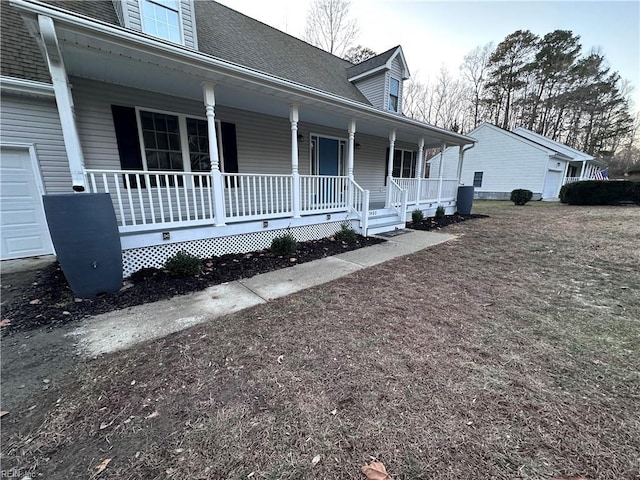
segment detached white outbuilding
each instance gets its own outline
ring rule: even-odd
[[[462,165],[459,164],[459,153],[457,148],[449,148],[428,160],[430,167],[430,177],[439,176],[441,157],[443,164],[443,177],[448,178],[456,178],[460,173],[460,183],[464,185],[474,185],[475,189],[474,197],[478,199],[509,199],[510,192],[515,189],[527,189],[533,192],[533,199],[557,199],[561,186],[574,179],[576,172],[580,171],[580,179],[589,177],[603,163],[593,157],[558,143],[522,128],[509,131],[488,123],[484,123],[468,134],[478,141],[474,147],[466,150]]]

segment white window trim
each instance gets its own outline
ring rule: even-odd
[[[167,38],[163,38],[152,34],[148,32],[146,28],[144,15],[143,10],[143,4],[146,0],[138,0],[138,10],[140,17],[140,21],[142,29],[142,32],[155,38],[157,38],[168,42],[175,43]],[[178,6],[178,18],[180,33],[180,44],[185,45],[184,25],[183,21],[182,8],[181,0],[177,0]],[[161,5],[165,8],[169,8],[168,7]],[[154,4],[153,0],[149,0]]]
[[[174,116],[178,118],[179,132],[183,162],[183,173],[191,173],[191,162],[188,144],[188,135],[186,122],[187,118],[199,120],[207,122],[207,118],[195,115],[180,113],[158,109],[136,106],[135,108],[139,142],[142,158],[143,169],[147,172],[154,172],[157,170],[149,170],[146,155],[146,151],[142,129],[140,111]],[[221,120],[215,119],[216,129],[216,138],[218,146],[220,171],[224,173],[224,162],[222,144]],[[181,173],[177,169],[175,173]]]
[[[402,81],[390,74],[389,75],[389,79],[387,95],[387,110],[394,113],[400,113],[401,109],[400,107],[401,95],[401,82]],[[398,87],[397,104],[397,110],[392,109],[390,104],[391,92],[391,81],[395,79],[398,83]]]
[[[344,142],[344,147],[343,158],[338,157],[338,176],[345,176],[345,161],[347,154],[348,142],[347,138],[321,134],[311,132],[309,135],[309,175],[312,175],[313,169],[313,165],[316,160],[312,155],[312,137],[322,138]],[[319,172],[319,165],[317,165],[318,169]],[[340,149],[340,142],[339,146]]]
[[[396,178],[403,178],[401,179],[409,178],[407,179],[415,178],[415,172],[417,169],[417,152],[414,150],[399,148],[394,148],[394,157],[395,155],[395,151],[401,151],[401,164],[400,173],[402,174],[403,170],[404,158],[404,152],[411,152],[412,162],[414,162],[414,175],[407,177],[399,176],[401,177],[393,177]],[[393,175],[393,168],[392,173]]]

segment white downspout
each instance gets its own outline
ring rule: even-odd
[[[471,144],[466,147],[468,148],[464,148],[464,145],[460,146],[459,149],[458,169],[457,173],[457,177],[459,185],[464,185],[461,181],[462,170],[463,168],[464,154],[469,150],[475,147],[477,145],[474,143]]]
[[[51,17],[39,15],[38,20],[39,28],[49,72],[51,76],[58,112],[60,118],[64,143],[71,175],[73,191],[83,192],[87,189],[87,185],[84,173],[84,160],[76,124],[75,119],[73,99],[71,94],[71,90],[59,45],[54,23]]]

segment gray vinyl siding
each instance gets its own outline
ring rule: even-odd
[[[122,0],[113,0],[114,8],[117,16],[120,23],[120,26],[125,27],[129,26],[128,25],[128,21],[124,6]]]
[[[2,143],[13,143],[34,144],[44,183],[45,192],[49,194],[56,193],[71,193],[72,185],[59,117],[54,99],[46,99],[2,94],[2,108],[0,112],[0,128],[2,132]]]
[[[195,35],[196,27],[196,21],[194,15],[194,11],[192,7],[192,0],[181,0],[181,10],[183,29],[183,38],[185,46],[195,49],[198,49],[196,34]]]
[[[197,49],[197,44],[195,31],[196,29],[195,19],[193,13],[192,0],[180,0],[180,17],[182,21],[182,35],[184,45],[193,49]],[[134,30],[143,31],[143,22],[140,5],[140,0],[122,0],[126,3],[128,23],[125,23],[125,26]]]
[[[204,103],[197,101],[163,95],[155,93],[73,78],[75,109],[86,169],[121,169],[111,111],[111,104],[154,109],[200,117],[205,117]],[[219,121],[234,123],[236,128],[239,173],[278,174],[289,174],[291,170],[291,132],[288,118],[269,116],[246,111],[216,106],[216,117]],[[354,152],[354,178],[362,187],[371,191],[372,200],[384,199],[384,190],[387,138],[363,135],[356,132],[356,141],[361,147]],[[316,134],[347,139],[347,129],[335,129],[307,123],[301,117],[298,132],[304,139],[299,145],[299,173],[305,175],[310,173],[310,134]],[[398,142],[395,147],[410,150],[417,150],[417,145]]]
[[[128,21],[128,25],[125,21],[125,25],[129,28],[139,31],[142,31],[142,21],[139,2],[138,0],[123,0],[126,4]]]
[[[371,103],[375,108],[386,109],[386,101],[385,93],[387,90],[386,72],[381,73],[357,82],[355,85]]]

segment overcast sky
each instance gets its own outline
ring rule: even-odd
[[[359,43],[380,53],[398,44],[402,45],[412,77],[423,81],[435,75],[443,64],[456,75],[463,56],[475,47],[491,42],[498,43],[508,34],[520,29],[528,29],[540,36],[557,29],[570,30],[581,37],[583,53],[598,47],[608,60],[612,69],[617,71],[634,86],[634,110],[640,110],[640,0],[620,1],[483,1],[373,0],[351,0],[351,15],[357,19],[360,29]],[[217,0],[225,5],[297,37],[303,37],[309,0]]]

